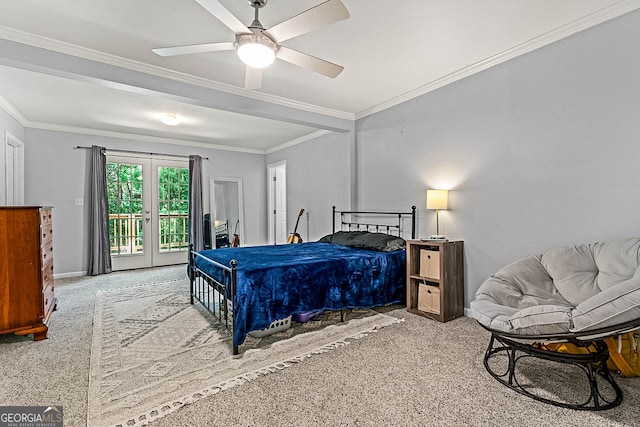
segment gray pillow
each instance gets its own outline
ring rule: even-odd
[[[350,247],[377,251],[390,252],[405,249],[406,245],[405,240],[399,237],[380,233],[375,233],[364,231],[341,231],[325,236],[319,240],[319,242],[328,243],[332,243]]]

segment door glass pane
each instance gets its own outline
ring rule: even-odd
[[[107,163],[107,186],[109,209],[109,228],[111,251],[112,256],[131,254],[144,254],[143,237],[142,192],[142,165],[118,163]]]
[[[189,207],[188,198],[188,168],[170,167],[158,167],[158,174],[159,238],[159,252],[166,252],[185,251],[188,246],[188,211]]]

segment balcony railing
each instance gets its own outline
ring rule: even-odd
[[[144,230],[144,216],[141,214],[109,214],[109,221],[110,249],[112,255],[118,255],[139,254],[144,253],[144,242],[143,238]],[[188,247],[188,214],[159,214],[159,252],[180,251],[185,251]]]

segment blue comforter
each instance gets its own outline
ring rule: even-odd
[[[337,310],[344,308],[360,308],[380,306],[403,301],[405,293],[405,251],[381,252],[352,248],[331,243],[308,242],[297,244],[218,249],[201,251],[201,255],[228,266],[233,259],[237,260],[237,288],[233,303],[234,317],[234,340],[237,346],[244,342],[247,332],[267,327],[274,321],[296,313],[320,309]],[[200,257],[196,257],[196,267],[213,277],[221,277],[220,268]]]

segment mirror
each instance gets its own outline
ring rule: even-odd
[[[234,235],[238,235],[236,240],[239,246],[244,246],[245,239],[244,230],[244,219],[243,198],[242,179],[238,178],[218,177],[212,177],[210,184],[210,192],[212,239],[212,246],[215,248],[232,246],[234,242]]]

